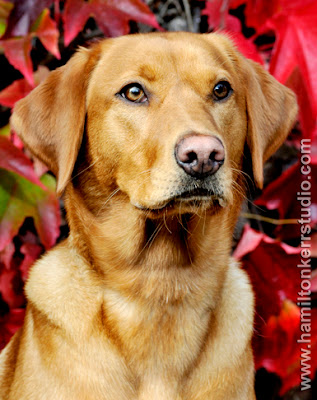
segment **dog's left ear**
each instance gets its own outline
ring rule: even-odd
[[[286,138],[296,119],[298,109],[295,94],[289,89],[281,84],[267,72],[258,64],[250,60],[243,59],[243,68],[246,84],[246,103],[248,123],[247,142],[250,149],[252,160],[253,177],[257,187],[263,188],[263,163],[279,148]]]
[[[64,190],[71,176],[82,140],[84,130],[86,111],[86,93],[91,73],[98,61],[100,52],[99,45],[97,44],[91,49],[80,49],[65,65],[50,73],[47,79],[24,98],[16,103],[10,122],[13,128],[33,154],[46,164],[57,177],[57,190],[59,194]]]

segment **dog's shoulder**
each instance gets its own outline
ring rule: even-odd
[[[99,278],[80,255],[74,249],[67,239],[52,250],[48,252],[39,260],[34,265],[31,270],[25,289],[26,296],[33,309],[37,310],[43,314],[52,322],[66,329],[70,326],[80,329],[87,325],[87,317],[93,315],[99,306],[100,288]]]
[[[237,299],[237,293],[239,294],[237,303],[240,305],[246,302],[252,306],[254,297],[251,283],[249,277],[247,273],[242,267],[239,261],[231,257],[229,260],[229,267],[226,281],[225,290],[227,289],[228,302],[229,301],[234,303],[234,299]]]
[[[254,295],[249,277],[246,271],[242,269],[242,267],[238,261],[233,258],[230,258],[228,272],[223,294],[223,301],[231,307],[226,308],[231,314],[227,316],[229,321],[235,320],[241,327],[241,329],[246,329],[244,336],[249,338],[253,331],[253,317]]]
[[[254,302],[254,296],[249,278],[247,274],[236,260],[230,258],[229,266],[219,306],[217,309],[216,321],[216,329],[219,329],[219,336],[215,346],[220,349],[217,361],[219,366],[223,360],[224,365],[230,360],[231,364],[235,360],[239,360],[241,356],[246,350],[253,334]],[[214,350],[217,351],[216,347]]]

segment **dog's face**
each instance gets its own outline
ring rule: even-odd
[[[154,217],[162,213],[189,213],[201,208],[215,210],[232,203],[243,159],[244,145],[248,144],[252,156],[253,174],[257,185],[261,187],[263,162],[282,143],[296,116],[296,103],[292,92],[278,83],[259,66],[243,58],[225,37],[217,35],[197,35],[185,33],[128,36],[102,42],[89,50],[82,50],[66,66],[52,74],[48,80],[17,106],[12,121],[17,131],[34,153],[48,164],[58,177],[58,190],[63,190],[71,176],[85,129],[86,135],[87,159],[97,178],[99,190],[107,200],[111,190],[120,189],[132,206],[145,211]]]
[[[171,212],[187,212],[194,207],[211,207],[216,204],[223,206],[232,201],[232,181],[235,175],[232,169],[240,166],[247,129],[247,118],[245,110],[245,96],[238,68],[233,61],[223,55],[224,50],[213,45],[208,39],[190,35],[185,40],[177,35],[172,36],[172,40],[160,35],[137,41],[135,37],[127,37],[107,49],[103,54],[91,77],[87,98],[87,131],[94,152],[93,159],[100,159],[98,176],[102,176],[105,167],[111,159],[112,176],[119,188],[128,195],[131,204],[140,209],[158,211],[164,208]]]

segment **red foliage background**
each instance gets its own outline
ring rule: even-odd
[[[294,388],[304,380],[313,379],[317,366],[317,327],[311,325],[309,371],[303,362],[302,349],[306,344],[298,343],[302,333],[302,305],[298,299],[302,281],[301,268],[303,233],[309,239],[309,283],[309,305],[316,300],[317,281],[313,263],[317,253],[317,194],[316,190],[317,150],[317,2],[313,0],[232,0],[188,1],[176,0],[165,2],[158,0],[64,0],[0,0],[0,43],[3,84],[0,88],[1,117],[0,140],[0,350],[23,322],[25,303],[23,288],[31,264],[67,232],[58,201],[54,193],[55,181],[39,161],[31,158],[16,135],[9,130],[8,119],[15,102],[27,94],[46,77],[50,70],[65,63],[78,45],[100,36],[116,36],[132,32],[171,29],[186,29],[198,32],[220,30],[229,35],[243,54],[262,64],[281,82],[295,91],[299,105],[299,121],[283,148],[266,165],[266,184],[263,192],[250,195],[256,200],[245,205],[241,222],[237,228],[237,235],[240,239],[234,253],[251,277],[256,295],[256,321],[253,342],[256,367],[259,371],[257,377],[259,399],[293,398]],[[303,207],[296,193],[303,191],[300,184],[308,178],[311,185],[308,196],[311,202],[309,222],[299,223]],[[310,139],[309,155],[309,175],[302,174],[301,139]],[[310,319],[316,318],[317,310],[313,306]],[[308,399],[312,392],[307,390],[305,397],[295,397]],[[265,370],[276,375],[265,374]]]

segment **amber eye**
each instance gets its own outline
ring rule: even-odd
[[[216,100],[221,100],[227,97],[231,94],[232,90],[231,86],[230,85],[227,81],[219,81],[215,86],[213,90],[213,94]]]
[[[132,102],[137,103],[142,103],[146,101],[147,97],[143,89],[139,84],[134,83],[126,86],[121,90],[119,94],[126,99]]]

